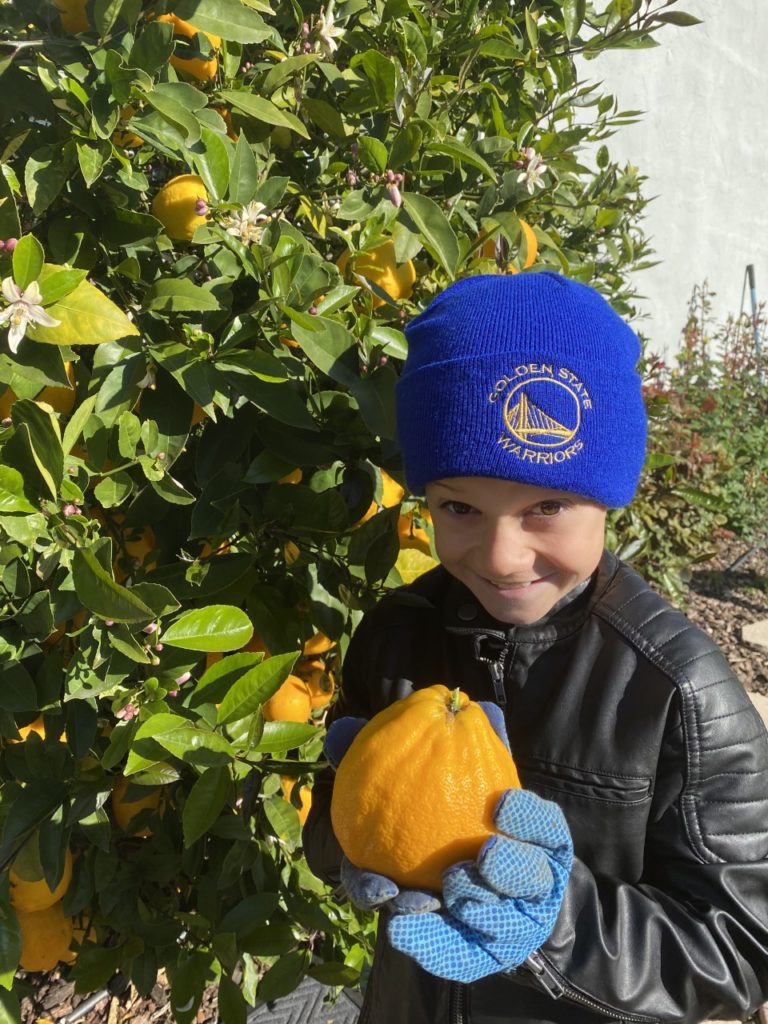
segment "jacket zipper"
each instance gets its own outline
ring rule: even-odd
[[[463,983],[451,982],[449,1005],[449,1024],[469,1024],[469,1019],[466,1012],[466,987]]]
[[[506,657],[510,649],[515,650],[512,638],[515,629],[511,629],[504,641],[504,645],[497,659],[483,655],[481,649],[482,642],[488,638],[488,634],[474,634],[474,652],[476,660],[487,665],[493,687],[495,700],[498,705],[505,707],[507,702],[505,684],[506,669],[505,665]]]
[[[540,952],[536,951],[527,957],[522,966],[527,969],[533,974],[536,981],[552,998],[557,999],[566,996],[569,1000],[588,1007],[604,1015],[608,1012],[623,1021],[636,1021],[645,1024],[657,1020],[648,1016],[629,1013],[625,1011],[615,1011],[606,1005],[590,999],[566,984],[557,977],[554,971]]]

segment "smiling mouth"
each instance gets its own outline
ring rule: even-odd
[[[485,579],[487,583],[496,590],[501,592],[521,590],[526,590],[544,581],[545,577],[532,580],[514,581],[499,583],[489,579]]]

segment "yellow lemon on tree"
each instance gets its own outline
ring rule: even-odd
[[[140,786],[129,779],[121,776],[115,784],[110,797],[112,811],[116,823],[120,829],[140,837],[146,837],[152,835],[152,829],[147,826],[135,832],[131,827],[133,820],[143,810],[160,811],[163,798],[162,787],[157,786],[147,787]],[[133,787],[133,792],[129,796],[128,792],[129,786]],[[140,790],[146,791],[144,796],[138,795]]]
[[[324,707],[329,703],[335,690],[335,682],[333,674],[327,670],[324,661],[317,659],[302,659],[296,668],[296,675],[303,680],[308,686],[311,698],[311,706],[313,710]]]
[[[73,936],[73,920],[65,915],[60,901],[45,909],[31,912],[16,911],[21,934],[21,946],[20,967],[25,970],[34,972],[52,970],[60,960],[66,960],[70,954],[69,946]]]
[[[207,201],[207,191],[201,178],[197,175],[189,173],[176,176],[165,183],[154,197],[152,204],[152,213],[163,225],[169,237],[176,240],[191,241],[197,227],[205,223],[206,217],[198,213],[196,207],[198,200]]]
[[[263,705],[263,716],[266,721],[284,721],[302,723],[306,723],[310,717],[311,711],[311,697],[309,689],[306,683],[296,675],[290,674],[277,691]]]
[[[53,0],[59,13],[61,24],[65,31],[71,34],[77,34],[85,31],[90,27],[86,12],[86,0]]]
[[[331,649],[336,645],[336,641],[332,640],[321,632],[317,632],[303,644],[303,656],[315,656],[325,653]]]
[[[350,270],[368,279],[380,287],[395,301],[407,299],[411,296],[416,279],[416,269],[411,259],[399,265],[396,261],[394,241],[388,240],[372,250],[362,253],[351,262]],[[349,253],[342,253],[337,262],[337,266],[343,273],[349,262]],[[374,295],[373,306],[377,308],[385,304],[384,300]]]
[[[199,81],[209,81],[215,77],[218,69],[218,61],[215,56],[207,59],[199,57],[185,58],[174,53],[170,59],[170,63],[175,69],[190,75]],[[171,13],[162,15],[157,18],[158,21],[172,24],[174,36],[188,39],[192,39],[200,31],[193,24],[182,19]],[[221,45],[221,38],[207,32],[203,32],[214,50],[218,50]]]
[[[401,550],[414,549],[426,555],[431,555],[431,549],[429,537],[424,529],[415,525],[413,510],[405,515],[399,517],[397,527]],[[431,523],[430,513],[423,509],[420,513],[422,519]]]
[[[72,387],[58,386],[45,386],[35,398],[35,402],[44,402],[53,408],[55,412],[68,416],[74,407],[76,396],[74,388],[75,378],[74,369],[70,361],[64,363],[66,375]],[[8,386],[0,397],[0,420],[8,419],[11,414],[11,408],[18,399],[16,393]]]
[[[441,891],[443,870],[460,861],[474,860],[485,840],[495,832],[492,815],[503,791],[520,785],[513,757],[491,726],[482,708],[459,690],[437,685],[418,690],[375,715],[359,732],[337,768],[331,806],[332,828],[346,856],[358,867],[389,876],[400,886]]]
[[[311,790],[309,786],[304,785],[300,787],[299,794],[301,807],[296,809],[298,813],[300,822],[303,826],[307,818],[311,807]],[[281,777],[281,787],[285,799],[290,802],[291,794],[296,783],[296,779],[285,776]]]
[[[32,857],[26,858],[22,855],[16,858],[9,870],[9,877],[11,889],[11,903],[17,910],[27,912],[45,910],[62,899],[71,882],[73,859],[69,848],[66,852],[62,876],[55,889],[51,890],[43,877],[38,858]],[[38,875],[30,878],[29,875]]]
[[[32,722],[19,728],[20,740],[10,739],[8,742],[12,743],[23,742],[28,738],[31,733],[36,733],[43,741],[46,737],[46,730],[44,718],[41,714],[39,717]],[[63,731],[59,737],[59,742],[67,742],[66,731]]]
[[[389,475],[383,468],[380,472],[382,480],[382,492],[380,506],[374,499],[365,513],[354,525],[359,526],[366,522],[376,514],[380,508],[389,508],[398,505],[403,499],[405,492],[403,487]]]
[[[136,149],[143,145],[144,139],[128,129],[122,129],[118,127],[112,134],[112,142],[119,148]],[[126,105],[120,109],[120,121],[124,122],[129,120],[135,112],[134,106]]]

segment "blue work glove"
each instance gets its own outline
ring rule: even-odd
[[[396,916],[389,921],[388,932],[392,946],[415,959],[428,972],[446,979],[468,983],[518,966],[548,938],[557,920],[574,857],[568,827],[558,806],[526,790],[505,790],[493,818],[499,834],[487,839],[475,861],[456,864],[443,874],[444,911],[415,917]]]
[[[385,907],[395,914],[422,914],[437,911],[442,906],[439,897],[432,891],[409,889],[401,890],[394,881],[383,875],[356,867],[344,856],[341,865],[341,883],[350,901],[361,910],[377,910]],[[366,718],[347,716],[336,720],[329,726],[324,743],[324,751],[326,758],[335,770],[354,739],[367,722]],[[485,712],[494,730],[509,750],[503,712],[499,706],[491,702],[478,702]]]

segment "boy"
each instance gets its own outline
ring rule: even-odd
[[[744,1018],[768,996],[768,743],[760,718],[714,644],[603,547],[605,511],[631,501],[642,467],[646,433],[635,335],[594,290],[555,274],[471,277],[448,288],[408,327],[409,354],[398,388],[398,425],[406,475],[412,494],[427,493],[441,566],[383,600],[361,623],[349,647],[336,716],[371,716],[412,690],[439,682],[500,706],[525,792],[507,791],[495,815],[499,832],[475,862],[446,871],[441,899],[399,892],[392,882],[344,863],[327,817],[333,777],[319,778],[304,836],[307,859],[318,875],[344,887],[357,904],[383,906],[374,965],[360,1021],[366,1024],[489,1024],[495,1022],[693,1021]]]

